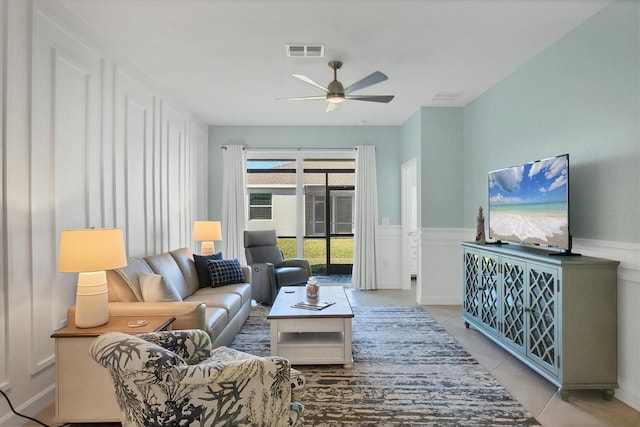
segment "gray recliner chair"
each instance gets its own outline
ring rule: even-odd
[[[244,231],[244,243],[246,260],[252,271],[252,298],[263,304],[271,305],[281,287],[286,286],[305,285],[311,274],[310,264],[307,259],[298,258],[284,259],[281,251],[277,245],[277,239],[275,230],[261,230],[257,231]]]

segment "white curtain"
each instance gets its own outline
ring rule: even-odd
[[[244,252],[243,232],[246,226],[246,210],[245,159],[243,146],[235,145],[230,145],[222,149],[223,179],[222,206],[222,247],[224,258],[230,259],[237,258],[241,264],[246,264]]]
[[[355,214],[355,227],[354,258],[352,286],[362,290],[368,290],[377,289],[378,277],[376,257],[377,253],[378,231],[377,185],[376,174],[376,159],[374,146],[358,146],[356,153]]]

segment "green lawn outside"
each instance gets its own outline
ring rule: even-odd
[[[326,241],[323,239],[306,239],[304,242],[304,258],[308,259],[311,265],[313,274],[322,274],[326,272]],[[352,237],[342,239],[332,239],[331,244],[332,262],[335,264],[353,264],[354,242]],[[289,238],[278,238],[278,245],[283,253],[285,259],[296,257],[296,243],[295,239]]]

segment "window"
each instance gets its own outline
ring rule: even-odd
[[[249,220],[272,220],[272,193],[249,193]]]

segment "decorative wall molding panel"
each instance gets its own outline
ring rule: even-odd
[[[128,256],[136,256],[149,253],[154,243],[154,203],[153,154],[157,148],[154,144],[154,95],[139,82],[128,74],[116,64],[113,68],[114,94],[113,156],[112,179],[114,194],[114,225],[124,230]],[[106,172],[110,168],[105,167]]]
[[[204,129],[176,107],[169,107],[166,101],[155,95],[149,84],[139,80],[107,54],[89,47],[90,42],[76,38],[72,29],[65,28],[44,10],[36,10],[34,21],[33,103],[31,177],[31,214],[34,237],[32,252],[38,263],[33,265],[32,294],[39,297],[32,300],[32,368],[35,373],[53,363],[53,350],[48,335],[64,323],[68,306],[74,303],[75,275],[57,273],[56,256],[60,231],[68,228],[117,227],[124,230],[128,256],[139,256],[191,245],[190,228],[196,216],[205,217],[204,212],[196,212],[194,198],[203,191],[192,188],[206,180],[206,171],[199,159],[206,158],[202,135],[206,131],[194,132],[199,138],[198,143],[188,140],[188,129]],[[192,175],[194,170],[204,175],[198,179]],[[52,308],[48,301],[58,301]],[[52,328],[40,328],[44,324]]]
[[[31,214],[33,235],[32,254],[38,262],[32,264],[32,347],[32,373],[36,373],[54,363],[52,343],[49,338],[51,330],[55,330],[66,317],[66,308],[74,302],[75,280],[71,274],[57,274],[57,252],[60,230],[74,228],[100,227],[101,207],[100,176],[101,138],[100,134],[102,58],[83,43],[64,30],[39,10],[34,17],[34,40],[31,163]],[[52,307],[50,301],[59,302]],[[49,324],[51,329],[40,327]]]
[[[191,226],[195,219],[206,219],[207,149],[207,128],[178,104],[164,98],[161,90],[132,64],[109,47],[96,35],[56,2],[39,0],[15,2],[0,0],[0,77],[3,102],[0,106],[0,134],[3,140],[0,155],[0,241],[0,264],[1,270],[0,285],[0,386],[10,390],[17,409],[32,414],[51,403],[55,384],[53,341],[50,334],[65,324],[67,308],[75,302],[76,274],[57,273],[57,257],[60,233],[62,229],[97,227],[118,227],[124,230],[128,256],[140,256],[185,246],[192,247]],[[0,412],[0,424],[16,424],[12,414]]]

